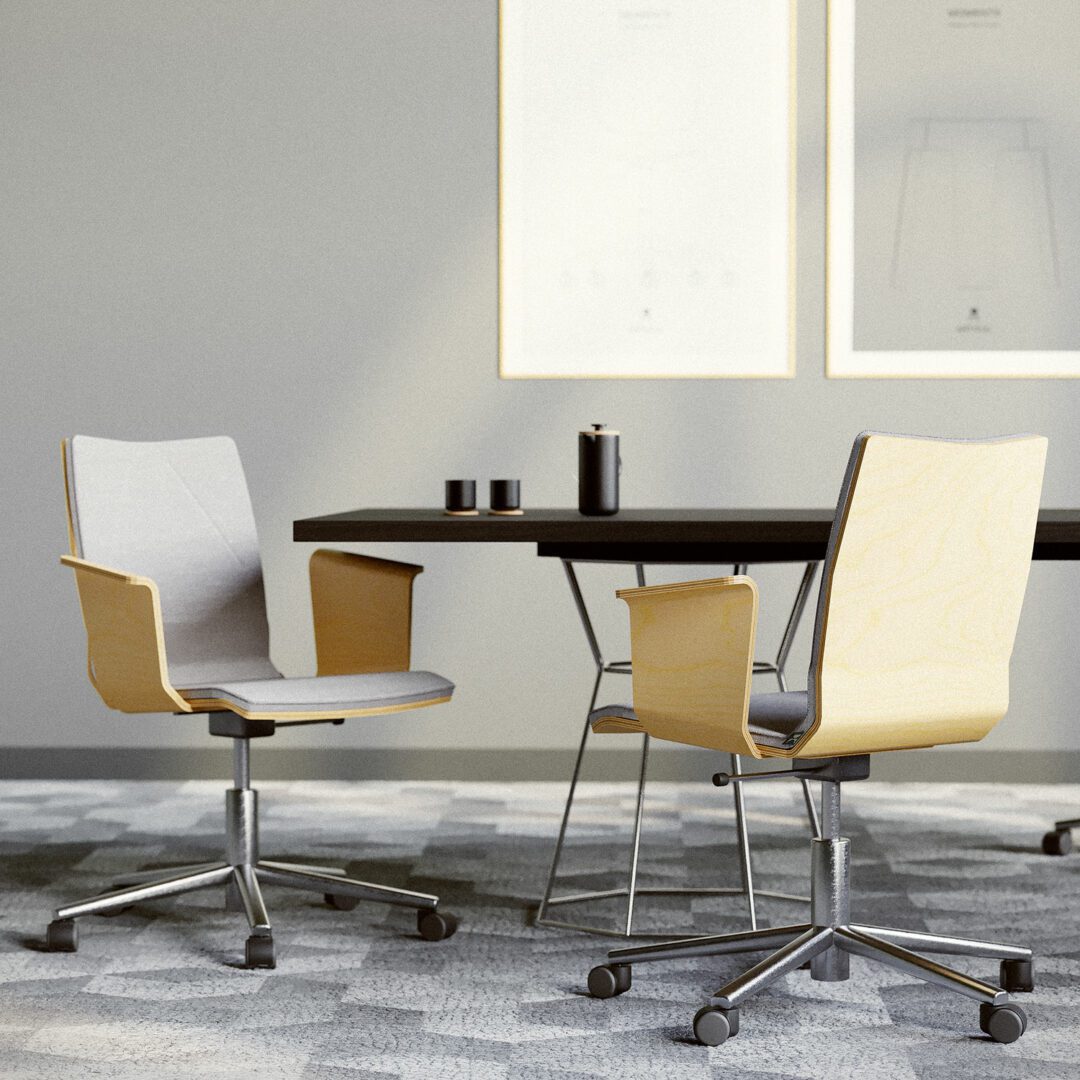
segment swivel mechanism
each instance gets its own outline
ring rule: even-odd
[[[369,883],[348,877],[341,869],[259,859],[258,845],[257,792],[250,787],[249,735],[271,733],[253,730],[247,735],[233,735],[234,787],[226,792],[226,860],[131,874],[116,883],[116,890],[58,908],[48,928],[45,943],[47,951],[74,952],[78,949],[77,918],[91,914],[112,915],[140,902],[181,894],[212,886],[226,885],[225,910],[243,912],[251,929],[245,948],[245,965],[250,968],[275,968],[276,958],[272,929],[260,888],[264,882],[319,893],[331,908],[351,912],[362,900],[415,908],[418,934],[426,941],[441,941],[453,935],[459,923],[455,916],[438,910],[438,896]]]

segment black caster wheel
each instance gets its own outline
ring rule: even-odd
[[[355,909],[360,902],[359,898],[338,894],[327,893],[323,895],[326,904],[340,911],[351,911]]]
[[[607,999],[620,995],[628,991],[632,984],[632,970],[630,965],[619,964],[597,966],[590,971],[587,982],[589,992],[594,998]]]
[[[1019,1006],[1010,1003],[997,1006],[985,1004],[980,1005],[980,1029],[996,1042],[1008,1044],[1014,1042],[1024,1034],[1027,1024],[1026,1014]]]
[[[1000,965],[1000,980],[999,985],[1005,990],[1011,993],[1024,992],[1032,992],[1034,988],[1034,982],[1033,961],[1017,960],[1003,960]]]
[[[695,1016],[693,1023],[694,1034],[700,1044],[708,1046],[717,1046],[722,1044],[729,1038],[739,1033],[739,1012],[737,1008],[727,1009],[717,1006],[704,1006]]]
[[[1049,831],[1043,836],[1042,843],[1043,854],[1063,856],[1068,854],[1072,849],[1072,838],[1071,831],[1067,829]]]
[[[447,939],[457,931],[459,921],[457,917],[451,914],[430,910],[422,910],[417,912],[417,928],[419,933],[424,940],[433,942]]]
[[[57,952],[76,952],[78,948],[78,928],[74,919],[58,919],[51,921],[47,928],[46,943],[46,951]]]
[[[249,968],[275,969],[276,965],[274,942],[271,936],[260,936],[252,935],[246,940],[245,965]]]

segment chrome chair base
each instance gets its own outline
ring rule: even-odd
[[[769,956],[710,995],[712,1000],[694,1016],[694,1035],[704,1045],[718,1045],[739,1032],[739,1007],[784,975],[808,967],[812,980],[834,982],[849,979],[849,957],[854,954],[886,965],[909,975],[980,1002],[980,1029],[996,1042],[1013,1042],[1026,1030],[1026,1016],[1009,995],[1034,989],[1032,950],[1000,943],[855,923],[849,917],[850,875],[849,841],[837,835],[839,824],[839,782],[822,782],[825,837],[812,840],[811,922],[732,934],[688,938],[609,951],[607,963],[591,970],[588,979],[589,993],[598,998],[619,996],[632,987],[632,966],[638,963],[773,950]],[[982,981],[917,954],[915,948],[933,953],[1000,960],[999,986]]]
[[[75,920],[84,916],[117,914],[132,905],[222,885],[226,886],[226,910],[244,912],[251,932],[246,944],[245,967],[275,968],[276,961],[271,924],[262,893],[262,884],[284,886],[321,894],[330,906],[347,912],[364,900],[416,909],[418,933],[427,941],[443,940],[454,933],[458,924],[456,917],[438,910],[438,896],[351,879],[341,869],[259,859],[257,793],[250,785],[248,738],[233,738],[235,786],[226,792],[226,860],[131,873],[116,881],[114,890],[57,908],[47,931],[46,948],[50,951],[75,952],[78,947],[78,929]]]
[[[629,872],[626,887],[554,896],[567,832],[591,727],[588,717],[596,706],[601,682],[605,674],[632,675],[631,661],[606,662],[571,559],[562,559],[562,564],[596,668],[594,683],[544,892],[539,902],[534,921],[536,925],[624,939],[652,939],[665,936],[661,931],[634,931],[633,926],[637,896],[739,896],[746,900],[748,921],[752,930],[758,927],[757,899],[808,902],[808,897],[755,889],[744,800],[740,785],[734,789],[738,849],[742,888],[640,888],[637,884],[650,741],[648,734],[642,737],[635,816],[633,822]],[[786,690],[785,666],[815,578],[819,563],[807,562],[774,663],[754,661],[754,674],[774,674],[780,690]],[[551,908],[616,898],[627,899],[622,930],[593,924],[556,919],[548,915]],[[810,781],[800,781],[811,835],[820,836],[820,825]],[[645,585],[644,564],[634,564],[638,586]],[[731,770],[736,775],[741,772],[740,757],[731,755]],[[739,563],[733,568],[736,574],[745,573],[748,567]]]

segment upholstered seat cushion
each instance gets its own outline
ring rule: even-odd
[[[264,717],[305,713],[346,715],[366,712],[385,711],[420,705],[448,698],[453,694],[454,684],[439,675],[425,671],[226,681],[218,682],[208,686],[183,689],[180,694],[189,701],[214,700],[233,707],[243,714]]]
[[[808,696],[805,690],[757,694],[751,695],[748,720],[751,736],[758,742],[773,745],[780,745],[794,732],[804,730],[808,709]],[[590,722],[594,728],[602,727],[609,732],[620,731],[631,732],[638,719],[631,705],[608,705],[594,710],[590,715]],[[620,720],[629,721],[624,727],[611,722]]]

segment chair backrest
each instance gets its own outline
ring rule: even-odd
[[[810,737],[799,748],[800,755],[825,756],[980,740],[1005,714],[1008,704],[1008,669],[1030,567],[1047,444],[1042,436],[1023,435],[987,440],[953,440],[864,433],[855,440],[834,522],[819,597],[809,681]]]
[[[160,594],[169,680],[177,688],[205,686],[215,681],[278,677],[269,657],[269,637],[256,528],[241,462],[234,442],[225,436],[161,442],[131,442],[76,436],[65,443],[65,467],[72,553],[88,561],[155,580]]]

